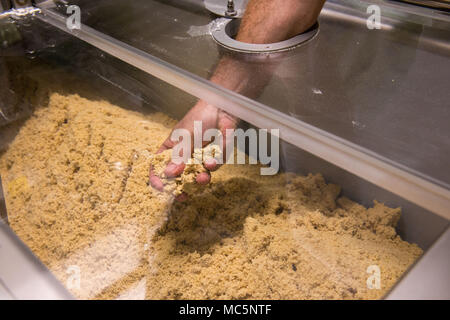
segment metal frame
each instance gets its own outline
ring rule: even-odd
[[[440,300],[450,300],[450,281],[448,275],[450,268],[450,228],[448,228],[439,238],[430,249],[426,251],[424,255],[412,266],[396,284],[384,298],[388,300],[409,299],[415,300],[417,299]]]
[[[9,227],[0,220],[0,258],[0,290],[0,300],[6,299],[11,300],[39,300],[54,300],[65,299],[72,300],[74,298],[66,289],[19,238],[14,233]]]
[[[217,43],[226,48],[233,51],[249,53],[256,53],[279,52],[290,50],[310,40],[316,36],[319,31],[319,24],[317,23],[307,31],[301,34],[295,36],[287,40],[268,44],[254,44],[241,42],[232,38],[236,35],[239,24],[239,20],[235,19],[225,19],[221,22],[218,22],[216,28],[212,28],[211,33],[212,37]]]

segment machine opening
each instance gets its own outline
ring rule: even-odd
[[[217,27],[211,29],[211,34],[215,41],[223,47],[233,51],[252,53],[262,53],[279,52],[293,49],[308,41],[316,36],[319,30],[319,26],[318,22],[305,32],[284,41],[266,44],[254,44],[246,43],[235,40],[241,21],[240,19],[221,19],[221,23],[217,23]]]

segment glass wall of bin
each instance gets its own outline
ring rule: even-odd
[[[63,298],[111,299],[380,299],[408,288],[421,284],[425,297],[449,297],[448,280],[429,292],[413,273],[444,269],[448,259],[449,196],[450,112],[449,16],[427,8],[374,1],[381,7],[381,29],[371,30],[366,25],[368,4],[360,1],[328,1],[320,15],[317,33],[305,43],[281,52],[245,53],[221,46],[211,35],[229,21],[208,11],[202,1],[108,1],[72,1],[81,8],[82,30],[65,30],[66,6],[43,5],[27,15],[3,14],[0,23],[3,46],[0,50],[0,173],[6,208],[0,207],[4,223],[1,229],[21,252],[27,252],[27,263],[34,264]],[[149,169],[157,151],[176,123],[201,98],[242,119],[238,126],[244,130],[279,129],[280,171],[275,175],[261,175],[261,165],[246,157],[246,164],[227,164],[211,174],[211,183],[203,187],[167,180],[167,184],[194,190],[184,202],[175,201],[173,192],[159,192],[149,186]],[[236,68],[246,71],[248,86],[241,92],[232,92],[207,80],[221,59],[229,59]],[[16,297],[40,297],[38,290],[17,291]],[[0,274],[6,287],[14,288],[19,280]],[[0,271],[12,273],[11,262],[1,259]],[[260,150],[276,138],[256,140]],[[249,143],[236,149],[237,154],[248,153]]]

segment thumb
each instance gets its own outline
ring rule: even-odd
[[[184,171],[185,165],[183,162],[177,164],[171,161],[172,162],[169,162],[164,172],[164,173],[168,178],[172,178],[180,175]],[[171,140],[169,136],[163,143],[157,152],[158,153],[160,153],[166,150],[171,149],[177,144]]]

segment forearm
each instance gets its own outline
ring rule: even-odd
[[[243,42],[259,44],[276,42],[288,39],[307,30],[315,23],[325,1],[326,0],[251,0],[248,5],[244,16],[236,39]]]
[[[303,32],[314,24],[325,0],[250,0],[238,34],[237,40],[249,43],[271,43],[281,41]],[[228,54],[221,58],[210,80],[228,89],[252,98],[257,97],[270,79],[277,64],[277,59],[247,59],[248,55]],[[228,146],[229,142],[235,140],[229,129],[235,129],[238,119],[201,99],[174,128],[182,128],[194,132],[194,121],[201,121],[203,131],[210,129],[219,129],[222,134],[224,149]],[[171,164],[165,170],[165,176],[174,177],[180,175],[184,169],[184,164]],[[160,191],[164,190],[164,184],[150,168],[150,182],[153,187]],[[178,141],[172,141],[170,135],[160,148],[159,152],[172,148]],[[200,184],[209,183],[210,177],[207,172],[203,172],[196,177],[196,181]],[[219,164],[214,161],[203,165],[208,170],[216,170]],[[210,141],[203,141],[204,146]]]
[[[244,15],[236,40],[249,43],[272,43],[282,41],[308,30],[316,21],[325,0],[250,0]],[[269,80],[275,66],[273,62],[268,59],[260,62],[255,61],[252,63],[248,61],[244,61],[236,57],[226,55],[220,61],[211,79],[211,81],[221,85],[233,91],[252,97],[256,96]]]

